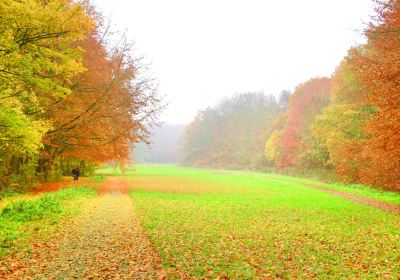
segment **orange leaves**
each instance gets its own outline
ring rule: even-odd
[[[280,139],[275,139],[279,136],[277,132],[273,134],[267,144],[271,150],[265,152],[270,153],[275,155],[275,160],[277,167],[290,167],[294,166],[301,167],[302,163],[300,159],[302,153],[313,148],[306,144],[313,144],[309,141],[310,131],[310,127],[316,115],[320,113],[324,107],[329,104],[331,92],[331,80],[328,78],[314,78],[298,86],[293,94],[290,98],[285,120],[283,128],[279,134]],[[278,147],[273,148],[273,143],[277,143]]]
[[[400,189],[400,41],[398,40],[400,33],[400,1],[396,0],[392,0],[384,3],[380,3],[377,10],[379,22],[375,24],[371,24],[366,33],[368,40],[365,51],[354,58],[354,62],[358,68],[358,72],[362,86],[368,89],[368,96],[363,100],[367,104],[376,106],[378,110],[366,124],[366,131],[371,134],[371,139],[368,140],[365,146],[365,155],[368,157],[369,163],[364,170],[361,182],[381,186],[388,188]]]
[[[45,139],[45,143],[54,148],[64,157],[75,158],[93,162],[104,162],[112,160],[126,161],[132,144],[144,139],[147,133],[143,123],[158,112],[158,101],[154,92],[145,92],[137,85],[136,70],[136,61],[130,57],[130,50],[128,45],[121,46],[112,52],[108,52],[98,35],[94,33],[78,44],[85,51],[84,64],[87,71],[74,79],[73,83],[72,92],[66,99],[56,102],[49,112],[55,128],[48,133]],[[148,81],[141,81],[142,85],[147,85]],[[143,115],[142,111],[146,111],[147,115]]]
[[[341,179],[393,189],[400,189],[400,41],[398,41],[400,24],[400,1],[393,0],[386,2],[377,2],[377,23],[371,23],[366,31],[368,42],[365,46],[351,49],[348,55],[337,70],[334,77],[333,95],[334,99],[333,104],[326,109],[322,115],[318,117],[313,127],[314,134],[326,145],[330,155],[330,161]]]
[[[316,79],[298,87],[290,100],[284,129],[278,130],[281,136],[276,131],[266,143],[266,156],[274,159],[277,167],[290,167],[311,168],[326,167],[333,166],[340,179],[393,189],[400,190],[400,30],[400,0],[377,1],[375,22],[370,24],[365,33],[368,38],[366,45],[350,49],[348,55],[342,62],[333,76],[332,104],[322,111],[323,107],[329,103],[330,82],[325,81],[325,85]]]

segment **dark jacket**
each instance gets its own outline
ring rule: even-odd
[[[80,175],[80,170],[78,168],[74,168],[72,171],[72,175],[75,177],[79,177]]]

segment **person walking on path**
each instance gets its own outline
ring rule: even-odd
[[[72,174],[74,182],[75,183],[77,183],[78,179],[80,175],[80,171],[78,167],[77,167],[73,169],[72,170]]]

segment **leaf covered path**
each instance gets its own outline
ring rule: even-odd
[[[11,279],[136,279],[163,279],[164,273],[160,259],[155,249],[135,219],[132,202],[123,187],[123,183],[114,178],[106,182],[108,187],[102,189],[102,195],[86,202],[83,206],[83,212],[69,223],[60,234],[44,244],[35,244],[32,253],[24,260],[13,260],[18,263],[19,269],[14,270],[14,274],[7,276]]]

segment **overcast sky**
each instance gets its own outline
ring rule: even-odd
[[[228,96],[240,92],[263,90],[265,93],[277,95],[283,89],[293,90],[296,85],[314,76],[330,76],[347,52],[348,48],[364,41],[361,31],[373,12],[372,0],[274,0],[168,0],[94,0],[98,9],[106,15],[119,30],[127,30],[128,36],[135,41],[137,52],[151,62],[151,69],[160,84],[160,93],[166,95],[170,102],[169,107],[161,117],[162,121],[173,124],[189,123],[198,111],[214,104],[224,96]]]

